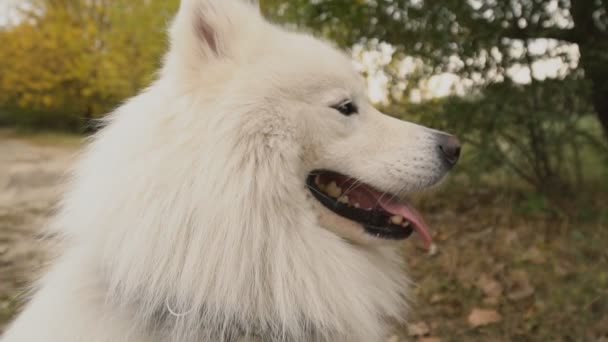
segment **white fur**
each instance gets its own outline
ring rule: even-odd
[[[62,234],[68,247],[41,282],[38,291],[1,341],[6,342],[149,342],[250,341],[379,341],[385,336],[387,319],[404,320],[408,282],[402,269],[397,245],[380,243],[364,233],[361,227],[320,207],[305,187],[306,174],[316,169],[330,169],[349,174],[386,191],[402,194],[434,184],[445,172],[437,153],[434,131],[385,116],[367,104],[361,82],[346,57],[326,43],[306,35],[288,32],[266,23],[252,6],[229,0],[184,0],[170,31],[171,47],[157,82],[115,112],[85,150],[53,226]],[[329,107],[348,97],[356,102],[360,113],[347,118]]]

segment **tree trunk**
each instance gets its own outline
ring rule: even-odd
[[[598,49],[598,47],[586,48],[579,46],[581,54],[581,60],[582,66],[585,72],[585,77],[591,81],[592,89],[592,102],[604,131],[606,137],[608,138],[608,55],[604,52],[608,50],[608,46],[602,47]]]
[[[599,84],[600,82],[594,82],[593,90],[594,92],[594,105],[606,136],[608,139],[608,80],[604,78],[601,82],[602,84]]]
[[[594,0],[572,0],[571,12],[575,25],[574,30],[581,57],[580,62],[581,66],[585,73],[585,77],[591,82],[592,90],[592,103],[596,111],[606,137],[608,138],[608,32],[604,29],[598,27],[594,20],[594,12],[599,9],[595,6]]]

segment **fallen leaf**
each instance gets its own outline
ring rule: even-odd
[[[487,297],[483,299],[483,303],[490,306],[495,306],[499,304],[499,298],[497,297]]]
[[[443,232],[438,232],[436,235],[436,236],[435,240],[440,241],[444,241],[448,240],[449,236],[447,233]]]
[[[493,310],[488,310],[484,309],[474,308],[471,312],[468,317],[468,321],[471,327],[478,327],[500,322],[502,321],[502,317],[497,311]]]
[[[495,263],[493,267],[492,267],[494,275],[495,274],[502,274],[504,271],[506,267],[506,264],[502,263]]]
[[[559,277],[561,278],[565,278],[569,276],[573,273],[570,266],[563,262],[561,263],[556,263],[553,265],[555,274]]]
[[[538,247],[534,246],[533,246],[523,253],[521,257],[521,260],[525,261],[529,261],[536,264],[544,264],[548,261],[545,255]]]
[[[510,273],[509,278],[509,291],[507,295],[508,298],[513,301],[518,301],[526,298],[534,294],[535,290],[530,283],[527,271],[521,270],[515,270]]]
[[[519,239],[518,233],[515,231],[513,230],[509,230],[505,235],[504,240],[506,245],[511,245]]]
[[[471,267],[469,268],[463,268],[459,270],[456,274],[456,276],[458,280],[462,287],[466,288],[464,289],[469,289],[474,286],[477,276],[478,272],[475,268]]]
[[[476,284],[478,288],[480,288],[484,294],[488,297],[498,297],[502,295],[503,291],[502,285],[497,281],[493,278],[483,273],[479,278]]]
[[[529,297],[533,295],[534,293],[534,289],[532,288],[522,288],[522,289],[511,292],[507,295],[508,298],[513,301],[518,301]]]
[[[426,323],[421,321],[421,322],[414,323],[410,324],[407,325],[408,335],[414,337],[424,336],[428,334],[429,334],[430,330],[427,324]]]
[[[416,342],[441,342],[441,339],[436,337],[426,337],[418,339],[417,338]]]
[[[387,342],[398,342],[400,341],[399,336],[395,335],[391,336],[388,340],[387,338]]]
[[[430,303],[435,304],[440,302],[443,301],[444,297],[440,294],[433,294],[430,299]]]

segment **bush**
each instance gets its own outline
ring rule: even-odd
[[[50,130],[65,131],[79,133],[83,132],[87,126],[87,121],[84,117],[72,114],[68,111],[64,112],[35,110],[28,110],[16,108],[0,109],[0,126],[7,126],[30,130]]]
[[[533,186],[542,193],[553,195],[568,193],[588,180],[607,175],[604,161],[608,159],[608,147],[603,139],[601,129],[587,100],[589,88],[584,80],[572,76],[564,80],[548,80],[524,85],[505,82],[489,85],[482,93],[467,97],[452,97],[409,107],[409,113],[422,123],[458,134],[465,144],[463,164],[458,168],[474,180],[486,180],[482,176],[496,177],[502,174],[520,179]],[[408,115],[397,109],[398,116]]]

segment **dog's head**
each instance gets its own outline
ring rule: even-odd
[[[207,123],[205,133],[221,140],[232,138],[230,155],[244,155],[245,160],[234,162],[242,170],[259,167],[266,168],[267,172],[257,172],[256,186],[304,200],[295,202],[313,212],[322,226],[345,238],[360,243],[405,239],[414,231],[419,231],[428,243],[431,239],[421,217],[404,198],[407,194],[436,184],[458,160],[460,148],[457,138],[447,134],[390,117],[377,111],[368,101],[361,76],[354,70],[348,56],[327,43],[309,35],[287,31],[267,23],[253,6],[235,1],[203,0],[184,0],[171,31],[171,45],[162,78],[173,78],[174,84],[179,84],[179,92],[196,99],[196,106]],[[272,179],[264,179],[262,174],[270,174]]]

